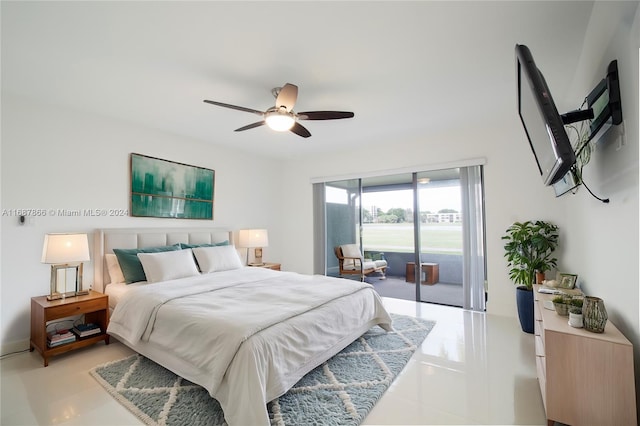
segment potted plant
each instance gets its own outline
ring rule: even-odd
[[[533,333],[533,294],[532,289],[536,271],[544,272],[557,266],[557,259],[553,256],[553,252],[558,247],[558,226],[546,221],[534,221],[516,222],[509,227],[502,239],[506,241],[504,247],[509,269],[509,277],[517,286],[516,298],[520,322],[523,332]]]
[[[557,314],[561,316],[568,316],[569,309],[572,304],[572,299],[562,295],[554,297],[552,301]]]
[[[576,328],[583,328],[583,318],[582,313],[583,299],[579,298],[572,298],[569,309],[569,325]]]
[[[582,310],[583,302],[584,302],[582,298],[580,297],[572,297],[570,301],[570,310],[576,310],[581,312]]]

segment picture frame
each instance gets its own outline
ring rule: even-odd
[[[562,273],[558,273],[557,280],[557,288],[566,289],[573,289],[576,284],[578,276],[576,274]]]
[[[213,220],[214,214],[214,204],[215,170],[157,158],[131,152],[130,159],[130,215],[136,217],[147,217],[187,219]]]

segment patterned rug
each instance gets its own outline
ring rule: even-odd
[[[342,425],[359,425],[405,365],[434,326],[435,322],[392,314],[394,331],[388,334],[376,325],[345,349],[306,375],[284,395],[268,404],[272,425],[308,425],[313,424]],[[146,358],[137,354],[123,359],[98,366],[89,372],[110,394],[145,423],[149,425],[225,425],[222,409],[217,401],[211,398],[205,389],[178,376]]]

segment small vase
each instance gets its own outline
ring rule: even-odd
[[[569,325],[575,328],[582,328],[583,326],[583,314],[580,314],[569,312]]]
[[[608,316],[602,299],[595,297],[585,296],[584,299],[583,310],[583,321],[585,330],[597,333],[603,333],[604,331]]]
[[[569,310],[568,304],[553,302],[553,304],[557,314],[561,316],[568,316]]]

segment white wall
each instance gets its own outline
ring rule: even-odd
[[[127,123],[42,104],[38,100],[17,98],[3,92],[2,99],[2,196],[0,210],[6,213],[2,216],[1,325],[1,353],[24,348],[28,345],[30,297],[49,294],[49,266],[40,263],[44,234],[51,232],[92,232],[97,228],[120,227],[184,227],[214,226],[235,230],[250,226],[271,229],[270,244],[263,254],[266,260],[279,259],[279,201],[282,193],[278,190],[281,166],[278,161],[253,156],[205,142],[192,140],[135,126]],[[116,217],[63,217],[57,216],[33,217],[30,225],[19,226],[17,217],[10,215],[11,209],[129,209],[129,155],[133,152],[216,170],[214,221]],[[93,283],[93,268],[91,262],[85,266],[85,285]]]
[[[610,203],[604,204],[596,200],[582,187],[576,195],[559,200],[565,213],[557,218],[561,227],[567,231],[561,264],[567,271],[577,273],[582,287],[586,294],[603,298],[610,319],[635,346],[636,377],[640,376],[639,261],[639,167],[639,111],[638,104],[639,82],[640,10],[637,2],[630,2],[613,9],[605,3],[597,3],[594,8],[573,90],[575,98],[586,95],[604,75],[607,65],[614,59],[618,59],[624,125],[613,129],[600,140],[589,164],[585,167],[584,179],[592,191],[601,197],[610,198]],[[637,379],[636,390],[640,384]]]

